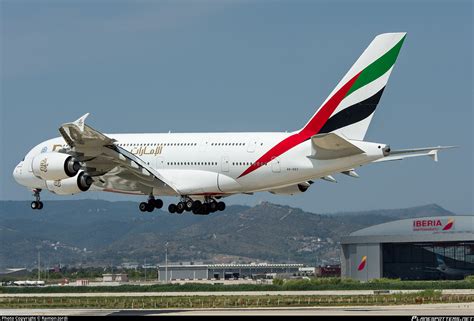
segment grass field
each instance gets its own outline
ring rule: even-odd
[[[27,309],[42,308],[81,308],[122,309],[144,309],[177,308],[181,309],[192,308],[236,308],[259,307],[294,307],[327,306],[352,306],[414,304],[445,303],[474,302],[474,295],[443,295],[438,291],[428,290],[416,293],[383,295],[370,296],[366,295],[348,296],[279,296],[225,296],[217,297],[213,296],[173,297],[14,297],[0,298],[0,309],[17,308]]]
[[[239,284],[234,285],[189,283],[185,284],[159,284],[143,286],[137,285],[103,286],[59,286],[37,287],[0,287],[0,293],[89,293],[112,292],[182,292],[205,291],[288,291],[311,290],[431,290],[454,289],[474,289],[474,278],[467,278],[464,280],[448,281],[450,280],[438,281],[404,281],[389,279],[378,279],[367,282],[361,282],[349,279],[333,278],[314,278],[307,280],[274,280],[274,284]]]

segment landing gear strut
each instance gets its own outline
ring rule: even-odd
[[[163,201],[160,199],[155,199],[153,195],[150,195],[148,201],[146,202],[142,202],[139,204],[139,208],[141,212],[154,212],[152,211],[156,208],[158,209],[162,208],[163,204]]]
[[[35,201],[31,202],[31,207],[34,211],[36,209],[40,210],[43,208],[43,204],[40,200],[40,195],[41,189],[34,189],[33,192],[33,196],[35,197]]]

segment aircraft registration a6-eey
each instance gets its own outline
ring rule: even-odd
[[[315,179],[334,181],[333,174],[342,173],[352,177],[359,177],[354,169],[369,163],[389,161],[418,156],[431,156],[436,162],[438,151],[452,146],[393,150],[387,144],[363,141],[364,137],[388,80],[399,52],[405,39],[406,33],[387,33],[376,36],[371,43],[308,122],[299,130],[292,132],[192,133],[130,134],[104,134],[85,124],[87,114],[73,122],[63,124],[59,129],[61,137],[50,139],[35,146],[15,168],[13,174],[16,181],[32,190],[36,200],[31,203],[31,209],[41,209],[40,192],[43,188],[59,195],[67,195],[94,190],[148,196],[148,201],[139,203],[139,210],[151,212],[164,205],[159,196],[178,196],[178,204],[170,204],[168,208],[170,213],[182,213],[189,210],[196,214],[207,214],[226,208],[222,198],[237,194],[249,194],[266,191],[276,194],[290,195],[306,191]]]

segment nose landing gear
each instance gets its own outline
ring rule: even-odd
[[[40,195],[41,189],[34,189],[33,192],[33,196],[35,197],[35,201],[31,202],[31,208],[34,210],[39,209],[37,210],[41,210],[43,207],[43,202],[40,201]]]

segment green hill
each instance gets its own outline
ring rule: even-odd
[[[0,201],[0,268],[13,267],[35,267],[37,252],[41,250],[42,262],[48,265],[60,264],[79,265],[108,265],[131,261],[142,262],[146,257],[148,262],[164,262],[164,244],[169,241],[169,260],[174,261],[244,262],[257,261],[295,261],[307,263],[333,263],[339,261],[339,247],[337,243],[342,236],[364,227],[402,218],[454,214],[434,204],[404,209],[338,213],[325,215],[306,212],[300,209],[265,202],[253,207],[233,205],[224,210],[204,217],[187,213],[180,215],[159,211],[144,214],[139,212],[135,202],[112,202],[96,200],[52,201],[41,211],[31,211],[27,201]]]

